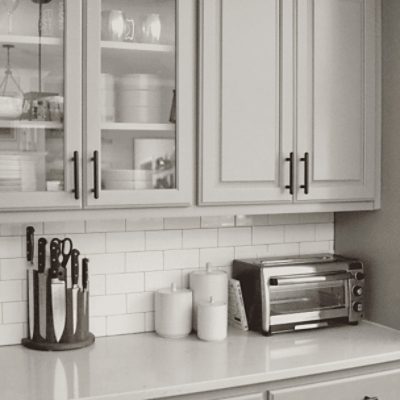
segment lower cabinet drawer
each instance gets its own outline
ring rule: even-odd
[[[383,372],[336,380],[301,386],[293,388],[268,391],[269,395],[268,400],[363,400],[400,400],[400,370],[392,370]]]

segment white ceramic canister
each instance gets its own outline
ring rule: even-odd
[[[155,329],[158,335],[168,338],[181,338],[190,334],[192,326],[192,291],[188,289],[177,289],[174,283],[170,288],[159,289],[155,294]]]
[[[190,274],[190,288],[193,292],[193,303],[194,307],[193,312],[193,329],[197,330],[197,306],[200,301],[209,301],[210,297],[213,297],[214,301],[219,302],[228,303],[228,279],[227,274],[223,271],[212,269],[209,262],[206,269],[207,270],[195,271]]]
[[[213,297],[210,297],[209,301],[200,301],[197,306],[197,335],[201,340],[210,341],[223,341],[227,336],[227,330],[228,322],[227,318],[228,312],[226,302],[214,301]]]

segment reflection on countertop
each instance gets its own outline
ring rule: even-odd
[[[359,326],[348,326],[265,337],[255,333],[246,333],[236,329],[230,330],[227,340],[220,342],[202,342],[194,336],[178,340],[160,338],[154,333],[99,338],[93,347],[67,352],[43,352],[26,349],[21,346],[13,346],[0,349],[0,393],[3,400],[46,400],[89,399],[108,395],[129,394],[129,399],[143,399],[170,396],[292,378],[356,367],[400,360],[400,332],[363,321]]]

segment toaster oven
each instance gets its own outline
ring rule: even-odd
[[[232,277],[240,281],[243,298],[249,329],[269,335],[275,333],[324,327],[340,324],[357,324],[363,315],[364,279],[364,269],[361,261],[336,255],[325,254],[286,258],[277,258],[234,260],[233,264]]]

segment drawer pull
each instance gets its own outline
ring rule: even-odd
[[[378,400],[380,399],[376,396],[371,396],[373,397],[367,396],[365,396],[363,400]]]

